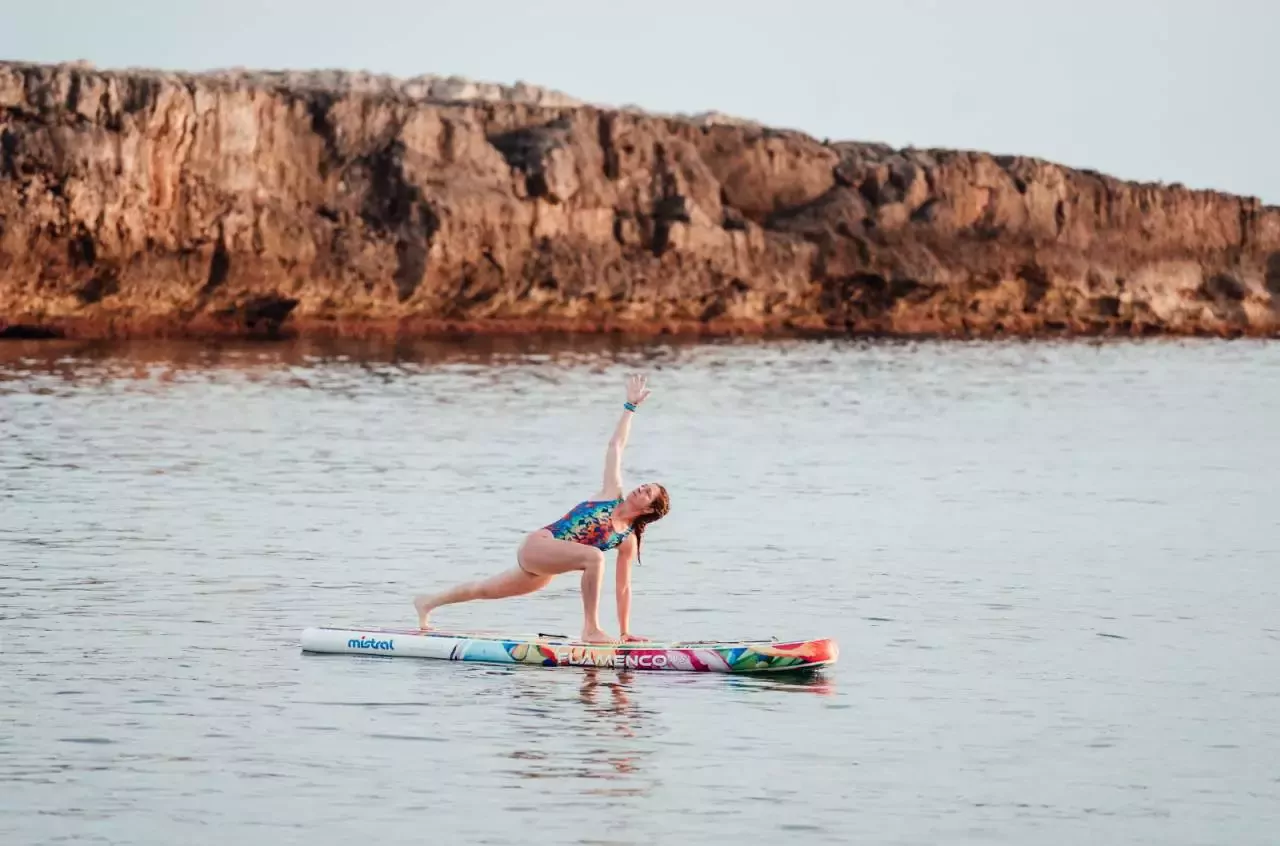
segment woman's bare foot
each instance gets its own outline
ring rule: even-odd
[[[419,630],[427,630],[428,626],[428,619],[429,615],[434,608],[429,602],[429,597],[423,596],[416,596],[413,601],[414,608],[417,613],[419,626]]]
[[[612,644],[618,642],[616,638],[597,627],[584,627],[581,634],[580,642],[587,643]]]

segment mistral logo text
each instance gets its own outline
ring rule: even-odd
[[[390,651],[394,651],[394,639],[381,640],[365,637],[349,639],[347,643],[348,648],[357,649],[370,649]]]

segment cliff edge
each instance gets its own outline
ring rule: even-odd
[[[595,107],[531,86],[491,86],[434,77],[403,80],[340,72],[224,72],[188,74],[0,63],[0,335],[99,337],[304,333],[371,334],[539,330],[740,333],[798,330],[924,335],[1171,334],[1280,335],[1280,208],[1221,193],[1127,182],[1030,158],[821,141],[719,116],[669,117]]]

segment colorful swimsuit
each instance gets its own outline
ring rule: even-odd
[[[609,550],[620,544],[632,532],[631,527],[622,532],[614,531],[612,524],[612,516],[615,509],[624,500],[620,497],[612,500],[587,500],[576,505],[560,519],[544,527],[552,532],[554,537],[596,547],[602,550]]]

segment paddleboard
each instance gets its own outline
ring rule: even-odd
[[[303,652],[422,658],[500,664],[522,664],[556,667],[587,666],[662,671],[753,673],[811,669],[836,663],[839,647],[834,639],[826,638],[780,642],[775,639],[728,641],[683,641],[612,644],[591,644],[552,634],[506,634],[491,632],[455,632],[413,629],[308,627],[301,634],[301,647]]]

